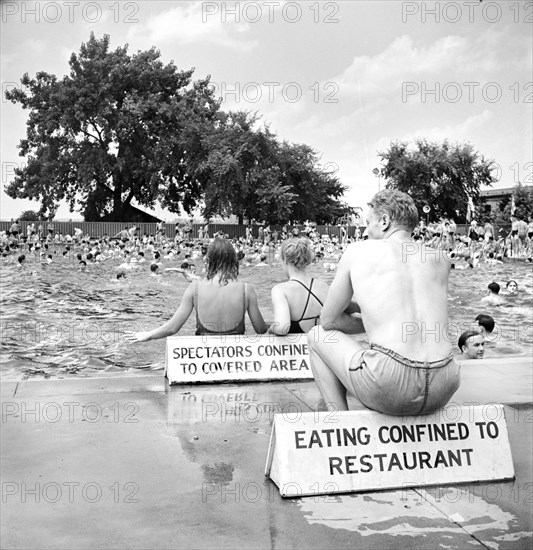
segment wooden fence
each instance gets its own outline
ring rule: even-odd
[[[135,224],[123,222],[72,222],[52,221],[54,236],[56,233],[73,235],[76,227],[80,228],[84,235],[88,235],[94,239],[99,239],[106,235],[111,238],[115,237],[120,231],[127,227],[138,226],[137,234],[141,236],[145,234],[155,236],[157,228],[155,223],[139,223]],[[209,223],[208,228],[210,238],[220,230],[231,238],[245,237],[247,225]],[[340,236],[340,226],[330,225],[321,225],[316,227],[319,234],[324,234]],[[27,227],[30,223],[34,223],[37,230],[41,224],[43,236],[48,234],[48,222],[24,222],[19,222],[21,227],[21,235],[27,235]],[[168,238],[174,239],[177,227],[173,224],[165,224],[165,233]],[[193,224],[192,238],[197,238],[200,230],[206,224]],[[498,235],[499,230],[503,229],[502,235],[507,235],[510,230],[510,226],[494,226],[495,235]],[[0,221],[0,231],[9,231],[13,221]],[[457,225],[457,235],[465,235],[468,225]],[[252,235],[257,238],[260,225],[252,225]],[[348,236],[353,236],[356,230],[356,226],[348,226]],[[282,226],[270,225],[271,229],[281,231]],[[297,225],[290,228],[298,227],[301,231],[305,226]]]
[[[92,238],[100,238],[106,235],[112,238],[118,235],[120,231],[126,228],[131,228],[134,224],[138,229],[137,234],[141,236],[145,234],[155,236],[157,229],[157,223],[142,223],[102,222],[59,222],[53,221],[53,234],[73,235],[76,227],[80,228],[84,235],[88,235]],[[208,228],[209,237],[220,231],[232,238],[245,237],[247,225],[209,223]],[[26,236],[28,224],[34,223],[37,231],[41,224],[43,236],[48,234],[48,222],[24,222],[19,222],[21,227],[20,234]],[[319,234],[340,235],[340,226],[327,225],[317,227]],[[168,238],[174,239],[177,227],[173,224],[165,224],[165,233]],[[200,230],[207,224],[193,224],[192,238],[197,238]],[[13,221],[0,221],[0,231],[9,231]],[[257,238],[260,225],[252,225],[252,235]],[[277,230],[281,233],[282,226],[269,225],[272,231]],[[351,237],[355,233],[356,227],[348,227],[348,233]],[[305,226],[297,225],[290,228],[298,227],[301,231]]]

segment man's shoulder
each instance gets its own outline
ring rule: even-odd
[[[407,243],[400,242],[396,243],[387,239],[367,239],[363,240],[357,241],[348,245],[346,249],[345,253],[352,253],[377,254],[381,254],[384,248],[396,244],[400,247],[403,247],[407,245],[413,245],[418,246],[415,241],[410,241]]]
[[[367,250],[372,249],[372,243],[378,242],[374,240],[370,240],[366,239],[368,240],[361,240],[348,244],[348,245],[345,250],[345,254],[348,253]]]

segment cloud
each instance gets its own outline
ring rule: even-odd
[[[37,55],[42,53],[46,46],[46,44],[43,40],[39,40],[34,38],[27,38],[21,45],[21,50],[27,55]]]
[[[16,54],[6,54],[2,53],[1,55],[0,53],[0,72],[4,75],[5,75],[9,67],[15,65],[16,58]]]
[[[446,139],[452,142],[459,142],[470,141],[474,132],[482,127],[493,118],[493,111],[486,109],[481,113],[474,115],[455,125],[435,126],[428,128],[423,128],[414,132],[410,132],[398,137],[384,136],[380,138],[376,144],[376,150],[380,151],[385,150],[389,147],[391,141],[401,141],[412,142],[418,138],[425,138],[431,141],[441,141]]]
[[[209,43],[242,51],[250,51],[259,44],[256,40],[237,39],[233,35],[237,33],[243,36],[251,27],[246,23],[235,23],[234,19],[224,20],[224,15],[217,7],[217,2],[202,2],[198,1],[185,6],[177,6],[159,13],[155,16],[151,16],[146,24],[137,25],[129,31],[128,36],[129,40],[141,39],[148,40],[151,44],[174,43],[180,44]]]
[[[372,96],[382,96],[397,93],[403,82],[427,82],[474,81],[472,80],[487,82],[501,79],[503,74],[516,73],[513,78],[521,76],[531,69],[531,49],[528,37],[514,33],[508,27],[498,31],[489,31],[473,37],[455,36],[451,35],[439,39],[427,46],[418,45],[412,37],[405,35],[395,38],[385,49],[374,56],[357,56],[343,72],[331,80],[337,83],[343,96],[354,97],[362,101]]]

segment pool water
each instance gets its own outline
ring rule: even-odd
[[[148,264],[144,264],[140,271],[128,273],[127,280],[116,281],[116,263],[108,261],[98,265],[89,265],[85,271],[80,271],[75,261],[54,262],[48,266],[30,262],[26,270],[10,264],[0,266],[0,300],[2,315],[0,327],[0,372],[3,378],[19,378],[21,374],[31,377],[93,377],[117,373],[135,374],[148,370],[163,370],[164,364],[165,340],[136,344],[124,342],[124,334],[133,330],[149,330],[165,322],[175,311],[188,284],[180,274],[168,273],[160,277],[150,277]],[[533,270],[531,264],[514,261],[494,266],[482,265],[474,270],[452,271],[450,282],[450,326],[445,336],[455,343],[461,331],[467,329],[478,313],[488,313],[496,319],[497,326],[485,356],[531,355],[533,340]],[[260,307],[267,322],[273,319],[269,292],[274,284],[286,280],[278,263],[267,267],[243,267],[239,279],[253,284],[257,291]],[[486,293],[487,283],[495,281],[502,285],[502,294],[509,279],[517,280],[519,288],[519,295],[506,297],[507,303],[502,307],[482,306],[479,301]],[[311,266],[312,275],[331,282],[335,273],[324,271],[321,263]],[[193,313],[179,334],[194,335],[195,322]],[[167,261],[164,267],[176,267],[177,263]],[[254,333],[248,319],[247,332]]]

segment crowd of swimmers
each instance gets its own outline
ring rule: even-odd
[[[457,269],[472,268],[483,262],[493,265],[500,263],[506,258],[521,258],[531,262],[533,257],[533,218],[529,216],[529,222],[515,216],[511,216],[511,232],[501,229],[497,232],[492,223],[479,224],[473,219],[467,227],[464,235],[458,235],[455,221],[442,218],[437,222],[426,224],[422,219],[413,232],[413,239],[422,240],[430,246],[447,250],[450,255],[458,259],[459,263],[453,267]]]
[[[269,331],[279,335],[297,332],[307,332],[319,319],[321,307],[327,296],[327,284],[306,274],[306,268],[313,263],[321,263],[325,271],[335,271],[343,252],[353,242],[367,239],[367,232],[357,228],[350,237],[347,228],[338,235],[319,234],[316,225],[307,222],[302,230],[285,226],[280,230],[271,230],[269,226],[260,226],[255,236],[249,226],[244,236],[232,239],[219,232],[210,237],[208,224],[199,228],[197,239],[192,237],[192,224],[177,225],[174,239],[167,236],[164,222],[159,222],[156,235],[141,234],[135,225],[127,226],[116,235],[95,239],[83,234],[82,228],[75,228],[72,236],[55,233],[53,224],[30,223],[22,235],[19,222],[13,222],[9,231],[0,232],[0,255],[3,263],[14,263],[20,268],[38,274],[36,267],[68,262],[85,271],[95,264],[114,263],[116,280],[125,280],[136,272],[148,272],[150,276],[159,277],[163,274],[180,273],[191,283],[196,294],[188,297],[190,306],[197,311],[197,318],[210,318],[202,326],[217,326],[220,322],[215,308],[198,317],[199,302],[198,289],[210,276],[210,249],[219,247],[222,242],[226,248],[224,262],[235,252],[236,272],[242,267],[262,267],[274,264],[281,265],[289,280],[272,288],[272,301],[275,318],[268,326],[258,311],[254,288],[247,284],[238,292],[243,298],[239,323],[243,322],[244,312],[248,312],[254,328],[259,332]],[[411,233],[412,239],[446,252],[452,269],[472,269],[482,263],[494,265],[503,261],[513,249],[524,258],[531,258],[533,231],[531,220],[525,231],[522,223],[511,235],[496,237],[492,225],[487,223],[480,231],[475,221],[471,222],[467,235],[459,236],[453,219],[427,225],[421,220]],[[495,327],[491,316],[482,313],[475,321],[478,325],[462,333],[457,344],[464,357],[470,359],[483,357],[485,341]],[[501,295],[499,283],[491,282],[488,286],[488,294],[480,300],[483,306],[505,305],[506,297]],[[513,280],[506,282],[506,295],[517,295],[518,283]],[[235,280],[224,278],[224,284],[216,289],[216,296],[222,287],[231,289]],[[208,296],[207,303],[214,300],[207,288],[200,293]],[[197,270],[197,265],[205,266],[203,270]]]
[[[165,235],[165,222],[158,222],[156,235],[141,234],[135,224],[127,226],[114,236],[105,235],[101,238],[95,239],[84,233],[80,227],[74,227],[72,235],[55,232],[53,222],[44,223],[30,222],[22,233],[20,221],[13,221],[9,230],[0,232],[0,252],[4,264],[13,261],[14,253],[29,254],[44,262],[50,263],[59,252],[69,257],[72,250],[89,256],[89,261],[101,261],[105,259],[123,259],[125,263],[143,262],[151,255],[172,259],[180,255],[186,260],[195,259],[204,254],[210,239],[209,224],[202,226],[197,230],[197,238],[193,239],[193,226],[191,222],[176,224],[175,237],[171,239]],[[507,234],[501,229],[498,234],[489,221],[482,226],[472,219],[464,235],[458,235],[455,221],[446,219],[426,224],[422,219],[412,232],[413,239],[423,241],[426,245],[446,251],[451,261],[451,268],[459,270],[474,268],[483,263],[495,265],[503,262],[505,258],[522,258],[531,262],[533,255],[533,219],[529,217],[529,223],[512,216],[512,230]],[[279,244],[291,236],[307,236],[313,243],[315,258],[322,262],[326,271],[334,271],[347,244],[368,238],[366,230],[356,227],[352,232],[345,226],[340,226],[339,235],[318,232],[316,224],[306,222],[302,230],[285,225],[281,230],[271,229],[269,225],[258,226],[255,237],[251,226],[246,227],[246,236],[232,239],[240,258],[244,253],[244,264],[266,265]],[[213,237],[229,237],[219,231]],[[88,263],[84,256],[83,261]]]
[[[496,325],[494,318],[490,314],[483,313],[476,316],[472,326],[461,334],[458,341],[458,347],[464,359],[481,359],[484,357],[485,347],[490,340]],[[480,303],[485,306],[502,306],[507,304],[515,298],[518,294],[518,283],[514,280],[508,280],[506,284],[506,290],[503,296],[500,293],[501,285],[493,281],[487,285],[487,295],[480,300]]]

